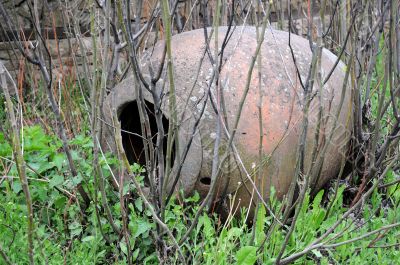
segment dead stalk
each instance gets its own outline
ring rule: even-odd
[[[6,107],[9,120],[11,127],[10,131],[14,156],[19,177],[24,194],[27,208],[28,218],[28,225],[27,229],[28,239],[28,251],[29,263],[32,265],[34,264],[34,231],[35,227],[34,222],[34,217],[32,201],[28,182],[26,174],[26,166],[25,161],[23,155],[23,150],[22,145],[20,141],[21,135],[20,133],[21,131],[17,124],[17,119],[15,115],[14,108],[9,92],[9,89],[7,83],[7,79],[6,70],[2,62],[0,62],[0,71],[1,85],[6,101]],[[4,259],[7,263],[7,257],[3,256]]]

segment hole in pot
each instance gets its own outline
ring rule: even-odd
[[[138,107],[136,101],[132,101],[125,106],[122,111],[119,117],[121,124],[122,134],[122,144],[130,164],[137,163],[144,166],[146,165],[145,154],[144,148],[140,121],[140,117]],[[153,146],[155,147],[157,142],[157,132],[158,134],[156,119],[154,113],[154,105],[147,101],[145,103],[150,125]],[[169,120],[163,114],[162,122],[164,130],[163,149],[164,158],[165,157],[167,149],[167,143]],[[174,148],[173,146],[172,155],[172,165],[174,161]]]
[[[210,185],[211,183],[211,178],[209,177],[204,177],[200,179],[200,182],[205,185]]]

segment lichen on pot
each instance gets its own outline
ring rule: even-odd
[[[261,116],[263,128],[262,157],[262,179],[257,183],[259,191],[265,198],[269,195],[270,187],[274,186],[277,195],[280,199],[287,192],[295,172],[298,145],[302,127],[303,115],[304,93],[301,83],[307,78],[312,54],[307,39],[291,34],[291,44],[296,62],[295,66],[289,45],[288,32],[267,29],[260,53],[261,59],[261,81],[259,77],[257,64],[253,69],[249,90],[245,100],[233,142],[240,156],[240,162],[232,152],[232,148],[227,147],[228,139],[227,135],[223,130],[221,134],[220,154],[230,154],[222,160],[216,184],[215,200],[226,194],[234,193],[242,206],[251,206],[251,200],[255,198],[248,177],[240,166],[241,162],[253,179],[258,173],[260,159],[259,154],[260,134],[258,105],[262,106]],[[213,81],[213,67],[205,50],[204,31],[200,29],[175,35],[172,39],[172,51],[178,115],[180,150],[174,151],[182,155],[185,145],[194,137],[187,157],[182,168],[180,187],[188,194],[198,191],[203,198],[208,193],[211,181],[212,162],[214,143],[217,137],[216,124],[218,118],[213,101],[208,97],[210,84],[210,94],[216,96],[215,81]],[[319,107],[323,110],[318,144],[320,152],[324,145],[327,149],[326,156],[319,168],[318,177],[310,188],[317,191],[329,180],[337,176],[342,158],[345,154],[350,136],[349,126],[352,118],[350,86],[346,87],[342,105],[340,104],[345,73],[345,65],[340,61],[328,81],[320,90],[315,82],[314,86],[308,119],[309,123],[305,145],[305,173],[310,167],[311,157],[315,142],[315,131],[317,127]],[[244,91],[251,61],[257,46],[255,27],[237,27],[229,33],[229,40],[223,50],[222,64],[218,83],[223,92],[223,102],[226,111],[223,116],[227,129],[231,134]],[[110,121],[110,114],[114,108],[117,112],[123,127],[140,133],[140,124],[137,118],[128,126],[126,117],[136,117],[131,103],[136,100],[133,78],[131,77],[118,84],[107,98],[104,106],[105,120]],[[150,64],[156,70],[163,55],[163,43],[159,43],[140,59],[145,77]],[[320,69],[318,73],[323,81],[334,66],[337,57],[327,50],[323,49]],[[103,144],[113,151],[113,132],[105,126]],[[164,72],[158,90],[168,91],[169,83]],[[222,46],[228,27],[219,27],[218,42]],[[166,125],[170,116],[166,99],[162,107]],[[133,157],[131,148],[128,144],[132,139],[126,139],[124,149]],[[151,105],[152,101],[150,94],[143,90],[146,101]],[[200,121],[193,136],[192,133],[198,118]],[[261,82],[262,100],[260,103],[259,82]],[[210,50],[214,51],[214,39],[210,43]],[[340,113],[335,125],[336,114],[341,105]],[[332,131],[332,140],[328,142],[330,133]],[[174,167],[179,165],[175,160]]]

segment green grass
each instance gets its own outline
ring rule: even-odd
[[[34,205],[35,219],[35,259],[38,264],[62,264],[65,260],[66,264],[127,264],[127,244],[120,235],[115,234],[100,207],[98,219],[93,202],[87,211],[87,220],[83,221],[77,204],[72,202],[62,193],[61,189],[74,193],[76,187],[80,182],[91,195],[101,201],[101,193],[95,191],[95,185],[92,175],[92,140],[86,135],[79,135],[70,141],[74,160],[77,164],[80,174],[74,178],[70,176],[64,153],[62,152],[60,140],[53,135],[46,134],[40,126],[24,127],[24,157],[29,168],[27,172]],[[261,264],[272,264],[280,249],[287,230],[278,226],[274,228],[262,251],[258,250],[266,235],[273,220],[261,206],[254,228],[245,224],[245,213],[226,224],[220,222],[217,215],[202,214],[189,239],[181,246],[186,257],[191,257],[191,264],[253,264],[257,261]],[[2,179],[0,187],[0,225],[1,245],[11,260],[16,264],[28,264],[26,232],[27,222],[25,200],[18,178]],[[342,216],[346,209],[343,204],[345,186],[341,186],[328,217],[324,205],[332,199],[332,192],[323,200],[323,190],[312,200],[308,195],[298,218],[298,222],[286,248],[285,255],[289,255],[302,250],[327,230]],[[349,240],[386,225],[400,221],[400,214],[397,209],[400,199],[400,193],[395,185],[386,190],[376,191],[357,218],[350,218],[344,221],[329,238],[344,231],[343,235],[331,241],[333,243]],[[295,262],[295,264],[385,264],[395,264],[400,256],[399,247],[381,248],[368,248],[375,235],[361,240],[335,248],[317,249]],[[157,264],[158,260],[153,235],[156,227],[142,201],[136,194],[133,185],[127,183],[124,191],[132,194],[127,202],[129,213],[129,238],[135,264]],[[199,196],[196,195],[180,203],[173,199],[167,209],[165,219],[177,240],[182,237],[198,209]],[[0,171],[2,176],[18,176],[12,160],[12,150],[5,135],[0,132]],[[118,193],[107,185],[107,199],[117,226],[122,227],[121,212]],[[399,242],[400,229],[387,230],[383,237],[376,242],[376,246],[395,244]],[[101,162],[105,178],[110,176],[106,162],[102,157]],[[171,263],[178,263],[178,257],[173,250],[169,257]],[[395,173],[391,172],[385,177],[388,183],[396,178]],[[107,154],[107,163],[112,165],[117,163],[116,159]],[[271,203],[274,209],[279,209],[282,204],[274,199]],[[134,164],[135,171],[140,174],[141,168]],[[107,236],[109,243],[104,239],[103,234]],[[256,229],[254,238],[252,229]]]

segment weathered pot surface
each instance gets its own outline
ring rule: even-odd
[[[260,193],[267,198],[272,184],[279,198],[287,193],[295,171],[298,145],[302,127],[303,91],[293,60],[288,43],[288,32],[267,29],[261,51],[261,61],[262,118],[263,134],[262,151],[263,155],[262,180],[258,184]],[[316,81],[313,90],[313,98],[310,108],[308,132],[305,144],[305,173],[309,167],[315,143],[315,134],[320,104],[323,109],[323,122],[321,126],[319,144],[327,144],[327,152],[317,181],[311,188],[317,191],[329,180],[337,176],[342,158],[345,153],[350,135],[348,128],[352,118],[351,109],[351,93],[349,85],[345,90],[344,100],[331,141],[327,143],[327,138],[332,130],[336,114],[340,103],[345,73],[345,65],[340,61],[328,82],[320,90]],[[172,48],[178,117],[183,117],[180,124],[180,154],[191,136],[195,122],[199,116],[207,95],[209,81],[212,76],[213,68],[207,55],[201,60],[205,52],[204,31],[201,29],[172,36]],[[254,180],[258,174],[260,136],[258,107],[260,103],[258,65],[254,67],[247,96],[245,100],[233,143],[241,157],[239,162],[230,150],[231,156],[223,162],[217,181],[215,200],[223,194],[234,193],[241,206],[249,206],[252,198],[252,186],[243,170],[238,164],[242,163]],[[231,133],[245,89],[249,68],[257,46],[255,27],[237,27],[230,36],[229,42],[224,49],[219,84],[223,91],[223,100],[226,110],[227,128]],[[217,116],[209,98],[183,167],[180,186],[188,194],[196,190],[204,197],[209,189],[214,143],[217,136],[216,129]],[[129,117],[138,117],[130,102],[135,100],[134,80],[131,76],[119,84],[107,98],[104,106],[105,120],[111,123],[110,113],[114,108],[120,117],[123,128],[132,129],[132,126],[123,126]],[[303,84],[307,77],[312,56],[308,40],[292,34],[291,44]],[[141,60],[144,71],[148,71],[148,66],[158,69],[163,51],[163,43],[158,43],[152,53],[148,52]],[[338,57],[324,49],[319,73],[324,81]],[[114,150],[112,130],[106,125],[102,144]],[[168,91],[169,82],[164,68],[163,79],[159,84],[158,90]],[[228,141],[226,135],[222,129],[221,137],[220,154],[224,154]],[[227,27],[219,27],[219,47],[223,42]],[[168,120],[169,116],[168,101],[164,100],[162,111]],[[140,122],[136,119],[132,123],[136,124],[136,132],[140,133]],[[153,98],[145,91],[144,98],[151,103]],[[212,55],[214,50],[214,38],[209,42]],[[214,83],[211,87],[211,92],[216,98],[216,91]],[[133,137],[130,142],[141,140]]]

